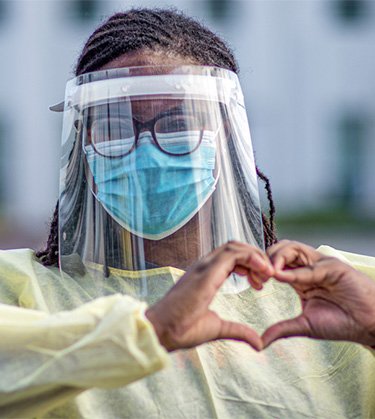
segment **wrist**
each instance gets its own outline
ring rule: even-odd
[[[168,345],[168,339],[166,339],[166,333],[163,327],[158,314],[154,307],[149,307],[145,312],[145,316],[152,325],[154,329],[156,335],[158,339],[160,344],[169,352],[172,350],[170,345]]]
[[[145,316],[150,323],[151,323],[156,334],[160,342],[160,327],[158,319],[156,313],[155,315],[155,310],[151,307],[152,308],[148,308],[145,312]]]

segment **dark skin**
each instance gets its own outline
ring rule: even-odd
[[[348,265],[335,258],[325,256],[309,246],[298,242],[284,240],[268,249],[267,253],[275,270],[275,277],[278,281],[290,284],[300,297],[302,305],[302,312],[298,317],[277,323],[263,333],[263,342],[266,347],[277,339],[298,336],[304,336],[317,339],[346,340],[370,346],[375,348],[375,281]]]
[[[215,339],[233,339],[246,342],[257,350],[263,349],[278,339],[301,336],[317,339],[351,341],[375,348],[375,281],[335,258],[325,256],[309,246],[296,242],[282,241],[267,250],[267,255],[258,249],[243,243],[231,242],[215,250],[194,265],[169,292],[163,299],[147,310],[146,315],[153,325],[161,343],[168,351],[195,346]],[[261,289],[263,283],[272,277],[291,286],[301,298],[302,308],[301,314],[295,318],[282,321],[269,327],[260,338],[255,331],[246,325],[225,321],[208,308],[216,292],[231,272],[246,275],[251,286],[255,289]]]

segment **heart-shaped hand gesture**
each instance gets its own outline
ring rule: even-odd
[[[295,336],[305,336],[318,339],[345,340],[375,346],[375,282],[366,276],[337,259],[327,257],[308,246],[298,242],[282,241],[267,250],[267,255],[257,248],[243,243],[231,242],[220,247],[196,263],[159,302],[147,310],[146,315],[153,325],[160,342],[169,351],[196,346],[203,343],[218,339],[236,339],[247,343],[259,351],[278,339]],[[232,272],[246,275],[251,286],[257,290],[263,288],[263,283],[272,277],[279,281],[290,284],[301,298],[302,312],[298,317],[274,324],[264,332],[262,338],[249,326],[225,320],[209,308],[212,301],[219,288]]]
[[[363,274],[335,258],[324,256],[313,248],[298,242],[282,241],[268,249],[267,253],[275,270],[274,278],[280,281],[290,284],[299,295],[302,303],[302,312],[298,317],[280,322],[270,327],[262,336],[265,348],[277,339],[295,336],[306,336],[319,339],[340,340],[346,340],[360,343],[371,346],[375,346],[375,282]]]

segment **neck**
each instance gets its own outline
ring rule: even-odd
[[[150,240],[144,240],[145,258],[147,262],[161,266],[171,266],[186,270],[190,266],[203,256],[212,250],[212,237],[210,221],[205,214],[206,211],[200,211],[184,226],[175,233],[161,240],[156,241]]]

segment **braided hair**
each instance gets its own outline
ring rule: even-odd
[[[117,13],[113,15],[94,31],[87,41],[78,60],[75,71],[76,76],[98,70],[105,65],[124,54],[139,51],[145,51],[160,52],[192,60],[198,64],[217,66],[238,73],[239,69],[233,54],[229,47],[216,35],[199,22],[174,9],[159,9],[135,8],[123,13]],[[37,256],[45,266],[58,265],[58,202],[51,222],[49,238],[45,249],[38,252]],[[269,217],[262,213],[265,246],[268,247],[277,241],[274,224],[274,217],[275,211],[269,179],[257,168],[257,175],[265,184],[270,207],[269,212]]]
[[[191,59],[200,64],[218,66],[238,72],[238,66],[232,53],[222,40],[211,31],[193,19],[176,10],[160,9],[133,9],[125,13],[118,13],[112,16],[91,35],[86,43],[76,65],[76,76],[89,72],[97,70],[114,59],[126,53],[148,49],[154,52],[160,51],[169,54]]]

